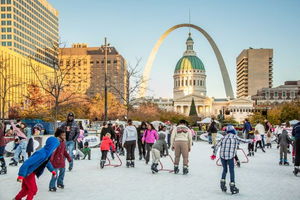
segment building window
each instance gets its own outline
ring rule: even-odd
[[[11,14],[7,14],[7,18],[11,19],[9,18],[11,18]]]
[[[6,18],[5,14],[1,14],[1,18],[4,19]]]
[[[275,97],[278,97],[278,92],[275,92]]]
[[[188,81],[187,79],[185,85],[188,86]]]
[[[8,26],[12,24],[12,22],[11,21],[7,21],[7,24]]]
[[[2,42],[2,46],[6,46],[6,42]]]
[[[7,7],[7,11],[11,11],[11,7]]]
[[[12,42],[7,42],[7,46],[12,46]]]
[[[200,81],[200,85],[201,87],[203,83],[201,79]]]
[[[6,35],[1,35],[1,39],[6,39]]]
[[[286,93],[287,92],[283,91],[282,96],[285,97],[286,97]]]
[[[11,32],[11,28],[7,28],[7,32]]]
[[[192,80],[190,80],[190,86],[192,86]]]
[[[6,7],[1,7],[1,11],[5,11],[6,9]]]
[[[196,83],[196,80],[193,80],[193,84],[195,87]]]

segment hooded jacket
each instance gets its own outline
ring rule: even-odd
[[[158,140],[158,136],[157,131],[153,129],[154,130],[148,130],[147,128],[144,132],[144,134],[142,140],[143,142],[153,144]]]
[[[101,151],[109,151],[110,149],[111,146],[112,148],[112,150],[115,151],[115,146],[113,142],[109,137],[105,136],[102,138],[101,146],[100,147]]]
[[[54,168],[65,168],[65,159],[66,157],[68,161],[71,162],[71,158],[67,152],[66,150],[66,146],[65,141],[60,141],[60,143],[59,145],[52,155],[50,161]]]
[[[152,147],[154,149],[156,149],[160,151],[163,156],[164,152],[165,150],[167,155],[168,153],[168,148],[167,144],[165,140],[165,136],[166,137],[164,133],[160,133],[159,136],[159,138]]]
[[[4,127],[1,126],[1,123],[0,126],[0,147],[5,146],[6,145],[6,141],[4,137],[5,135],[4,131]]]
[[[110,133],[111,135],[111,139],[114,140],[115,138],[115,132],[111,126],[106,127],[108,128],[103,127],[101,130],[100,136],[100,140],[104,139],[102,138],[107,134],[105,133]]]
[[[281,134],[279,136],[278,140],[278,144],[283,146],[287,147],[287,145],[292,143],[292,140],[289,138],[288,133],[286,130],[283,130]]]
[[[35,152],[32,156],[23,163],[19,170],[19,171],[18,175],[22,177],[26,177],[32,173],[34,172],[38,178],[41,176],[46,166],[51,173],[54,169],[50,161],[50,158],[52,154],[59,145],[59,141],[57,138],[53,137],[49,137],[46,142],[45,146],[39,150]]]
[[[137,139],[137,128],[136,130],[135,126],[131,125],[132,126],[127,126],[124,131],[122,140],[122,144],[123,146],[125,142],[128,141],[136,141]]]

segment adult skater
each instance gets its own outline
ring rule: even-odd
[[[295,142],[295,155],[294,172],[295,176],[297,176],[297,175],[300,171],[300,142],[300,122],[299,122],[295,125],[294,126],[292,132],[292,136],[293,136],[295,140],[294,144]]]
[[[146,154],[145,161],[147,165],[150,159],[150,152],[153,145],[158,139],[158,135],[156,130],[152,124],[148,122],[147,124],[147,128],[144,132],[144,134],[142,140],[143,144],[145,144],[146,152]]]
[[[214,117],[213,119],[212,117],[211,122],[207,131],[208,133],[211,137],[213,146],[211,147],[214,148],[217,142],[217,131],[218,133],[217,122],[216,124]]]
[[[263,148],[265,147],[263,139],[265,134],[265,128],[263,124],[262,124],[258,121],[254,129],[256,130],[254,131],[256,131],[260,134],[261,140],[261,144]],[[257,144],[259,143],[255,143]],[[256,146],[257,149],[257,145]]]
[[[236,131],[232,125],[228,125],[226,128],[226,133],[227,133],[218,143],[215,148],[211,157],[214,160],[216,157],[216,152],[217,154],[219,147],[220,149],[220,157],[223,168],[222,176],[221,177],[220,186],[222,191],[225,192],[227,191],[226,182],[226,176],[228,169],[227,165],[228,167],[229,165],[230,177],[230,189],[232,194],[235,194],[239,192],[239,190],[235,185],[234,163],[234,159],[239,142],[248,143],[253,142],[253,140],[251,139],[243,139],[239,138],[236,134]]]
[[[244,124],[243,130],[244,136],[248,139],[253,139],[255,138],[254,133],[252,130],[252,127],[248,119],[245,119]],[[254,142],[250,143],[248,145],[248,152],[247,156],[254,156]]]
[[[142,141],[143,136],[145,131],[147,128],[147,126],[145,122],[143,121],[140,126],[139,126],[137,130],[138,138],[138,144],[139,156],[139,160],[142,160],[143,157],[145,160],[146,152],[145,145]]]
[[[173,130],[171,137],[171,149],[176,151],[175,152],[174,172],[175,174],[179,174],[179,169],[178,167],[180,160],[181,155],[183,158],[183,174],[188,174],[188,163],[189,153],[191,149],[192,143],[192,134],[190,129],[186,126],[187,124],[188,123],[184,120],[180,120],[178,126],[176,126]]]
[[[70,112],[67,117],[67,121],[62,124],[60,128],[66,133],[66,145],[68,153],[71,157],[72,160],[71,161],[69,164],[69,170],[70,172],[73,168],[73,162],[74,156],[73,151],[75,146],[75,142],[80,133],[79,127],[75,121],[74,118],[75,117],[73,113],[71,112]]]
[[[134,155],[137,139],[137,131],[135,127],[134,125],[133,127],[132,121],[130,118],[127,123],[128,123],[128,125],[124,130],[122,141],[122,145],[126,150],[126,166],[129,167],[134,167],[135,165],[134,161],[135,159],[135,155]]]

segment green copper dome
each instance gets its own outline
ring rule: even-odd
[[[182,70],[193,70],[191,69],[201,70],[205,71],[205,69],[204,65],[200,59],[196,56],[189,55],[191,56],[184,56],[177,62],[176,66],[175,71]]]

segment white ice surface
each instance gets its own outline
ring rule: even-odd
[[[266,149],[267,153],[263,153],[259,149],[254,158],[250,156],[250,162],[246,164],[242,164],[241,168],[236,168],[236,185],[240,190],[240,194],[235,195],[225,194],[220,191],[219,183],[222,167],[216,166],[215,161],[209,160],[212,150],[208,144],[203,142],[196,142],[193,147],[190,156],[190,173],[185,176],[181,174],[182,168],[180,164],[180,174],[176,175],[167,172],[163,172],[153,175],[150,170],[150,164],[146,165],[143,161],[136,160],[136,167],[127,169],[124,165],[124,157],[121,157],[123,161],[123,166],[115,168],[111,167],[99,168],[99,160],[100,154],[99,149],[92,149],[92,160],[85,160],[75,161],[73,172],[66,172],[64,183],[65,189],[59,189],[56,193],[48,192],[48,186],[51,174],[46,170],[37,182],[39,190],[35,199],[44,200],[75,200],[79,199],[88,200],[113,200],[117,199],[122,200],[185,200],[216,199],[244,199],[281,200],[285,199],[292,200],[300,200],[300,177],[296,177],[292,174],[293,166],[278,166],[279,154],[277,149]],[[16,182],[18,167],[8,167],[8,175],[0,175],[0,200],[10,200],[17,194],[20,189],[20,183]],[[167,166],[172,167],[169,158],[163,158],[162,161]],[[239,154],[241,160],[244,160],[243,156]],[[227,179],[227,186],[229,181],[229,173]],[[291,161],[291,155],[289,155],[289,161]],[[246,149],[245,145],[241,146]]]

